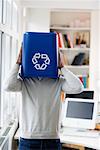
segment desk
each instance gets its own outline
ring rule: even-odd
[[[60,135],[60,139],[62,143],[75,144],[79,145],[77,144],[84,146],[84,147],[93,148],[97,150],[100,150],[100,137],[98,138],[93,138],[85,137],[71,136],[66,136]]]
[[[91,138],[89,137],[73,136],[65,136],[61,134],[60,133],[60,137],[61,143],[73,144],[77,144],[78,146],[78,144],[84,146],[84,147],[93,148],[97,150],[100,150],[100,136],[96,138],[92,137]],[[15,135],[14,138],[16,140],[20,139],[19,138],[19,130],[18,129]]]

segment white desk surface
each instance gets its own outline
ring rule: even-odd
[[[60,135],[60,139],[62,143],[74,144],[78,144],[89,148],[93,148],[97,150],[100,150],[100,137],[95,138],[93,137],[94,138],[90,137],[92,138],[88,137],[72,136],[66,136]]]
[[[78,144],[89,148],[93,148],[97,150],[100,150],[100,136],[98,137],[94,137],[96,138],[92,137],[91,138],[89,137],[75,136],[69,136],[65,135],[65,136],[61,134],[60,133],[60,137],[61,143],[74,144]],[[18,140],[19,138],[19,129],[18,129],[14,137],[15,140]]]

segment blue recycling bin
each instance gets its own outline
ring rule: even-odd
[[[21,75],[23,78],[36,77],[44,77],[57,78],[58,76],[58,62],[57,58],[58,53],[57,44],[56,33],[50,32],[51,33],[30,32],[26,32],[23,37],[22,54],[21,74]]]

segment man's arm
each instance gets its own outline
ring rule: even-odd
[[[67,93],[70,94],[74,94],[81,93],[83,90],[83,85],[79,78],[70,71],[66,68],[68,67],[63,66],[65,67],[61,68],[62,75],[64,76],[64,81],[62,85],[62,90]]]
[[[19,69],[19,64],[21,64],[22,56],[22,48],[21,48],[17,59],[16,63],[10,72],[7,78],[4,83],[4,90],[9,91],[15,92],[16,91],[21,91],[22,87],[22,81],[21,80],[17,78]]]
[[[83,91],[83,85],[79,78],[66,68],[68,67],[66,65],[65,67],[64,57],[63,59],[63,55],[60,51],[59,54],[59,66],[61,69],[62,74],[64,78],[64,80],[62,86],[62,90],[67,93],[70,94],[75,94],[79,93]]]

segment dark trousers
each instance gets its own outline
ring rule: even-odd
[[[19,145],[19,150],[61,150],[61,146],[60,139],[28,139],[20,138]]]

